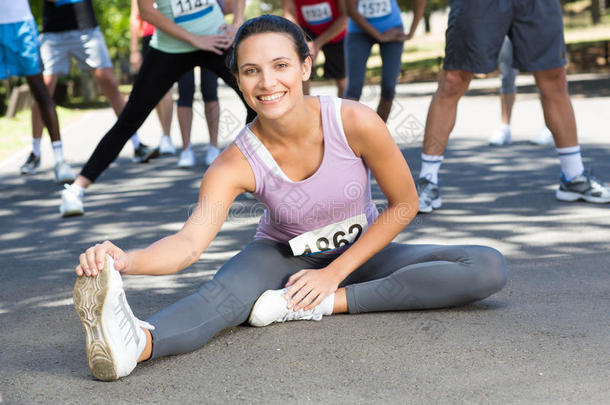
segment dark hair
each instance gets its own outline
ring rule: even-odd
[[[252,35],[271,32],[288,34],[291,38],[295,46],[297,53],[302,63],[310,54],[307,42],[306,35],[300,27],[287,19],[274,15],[267,14],[247,20],[239,29],[236,34],[229,63],[230,70],[234,73],[238,73],[237,60],[237,50],[240,42]]]

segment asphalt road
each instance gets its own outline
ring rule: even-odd
[[[320,322],[299,322],[256,328],[241,326],[224,331],[196,352],[144,363],[128,377],[109,384],[93,380],[87,365],[82,327],[71,304],[77,255],[90,245],[109,238],[125,249],[140,248],[179,229],[195,201],[204,165],[186,171],[176,168],[177,157],[166,157],[141,165],[130,163],[130,145],[86,195],[86,216],[61,220],[58,213],[60,187],[52,182],[50,145],[44,144],[42,171],[28,178],[16,174],[25,152],[0,164],[0,403],[257,403],[608,403],[610,399],[610,205],[596,206],[583,203],[560,203],[553,198],[560,172],[553,148],[533,146],[525,142],[539,130],[543,121],[539,102],[528,76],[519,77],[520,95],[514,109],[514,144],[500,148],[487,147],[486,140],[499,121],[499,101],[493,89],[498,79],[477,81],[460,105],[458,120],[440,175],[444,207],[433,214],[417,217],[396,240],[401,242],[456,244],[467,243],[492,245],[506,255],[510,280],[502,291],[478,303],[456,309],[332,316]],[[163,277],[125,277],[126,293],[134,312],[143,319],[194,290],[252,238],[260,210],[254,201],[239,197],[218,237],[197,263],[178,275]],[[610,183],[610,165],[608,76],[571,76],[571,87],[585,161],[605,181]],[[423,124],[435,84],[399,85],[396,107],[389,124],[413,171],[417,174]],[[79,168],[115,118],[110,110],[99,110],[63,131],[66,155]],[[222,117],[221,140],[228,144],[246,115],[227,89],[221,88]],[[196,113],[194,139],[201,162],[207,137],[204,123]],[[159,125],[152,115],[139,133],[148,143],[158,143]],[[368,88],[362,100],[374,106],[376,90]],[[179,144],[179,132],[174,122],[173,142]],[[374,198],[382,205],[382,195],[375,185]],[[317,88],[317,92],[333,94],[332,87]]]

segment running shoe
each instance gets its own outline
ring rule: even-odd
[[[146,342],[146,334],[142,328],[154,329],[153,326],[136,318],[133,314],[125,296],[119,272],[114,269],[112,258],[107,255],[104,268],[95,277],[83,275],[77,278],[74,288],[73,295],[75,309],[82,323],[86,337],[86,351],[89,367],[94,377],[103,381],[111,381],[129,375],[137,365],[137,360],[145,348]]]
[[[72,183],[76,178],[75,174],[73,173],[72,169],[69,164],[64,161],[60,161],[55,164],[54,170],[56,183]]]
[[[172,143],[171,138],[171,137],[167,135],[163,135],[161,138],[159,146],[159,151],[161,155],[174,155],[176,152],[176,150]]]
[[[593,175],[591,170],[587,170],[580,175],[570,181],[565,178],[563,174],[561,175],[559,188],[556,192],[556,199],[563,201],[572,201],[583,200],[592,203],[610,203],[610,189],[597,179]]]
[[[178,167],[183,168],[190,168],[195,166],[195,157],[192,148],[188,148],[181,151],[178,163]]]
[[[132,159],[132,163],[147,163],[151,159],[156,158],[160,155],[159,148],[153,148],[149,147],[142,143],[134,150],[134,155]]]
[[[511,135],[510,126],[503,126],[495,130],[490,137],[488,141],[490,146],[501,146],[509,144],[513,141],[511,139]]]
[[[426,178],[418,178],[415,182],[418,193],[419,201],[419,213],[430,213],[434,209],[438,209],[442,206],[442,202],[440,196],[440,190],[437,184],[432,182]]]
[[[554,143],[553,135],[551,131],[545,126],[540,131],[537,135],[529,140],[530,143],[543,146],[546,145],[553,145]]]
[[[26,160],[26,161],[20,168],[20,173],[23,175],[32,174],[36,172],[36,170],[40,165],[40,156],[36,156],[33,152],[31,152]]]
[[[62,190],[62,201],[59,209],[62,217],[79,216],[84,214],[83,193],[74,190],[71,186],[66,184],[64,190]]]
[[[284,295],[288,289],[286,288],[279,290],[267,290],[258,298],[253,307],[248,320],[251,326],[260,327],[266,326],[272,323],[300,320],[312,320],[317,321],[321,320],[323,316],[317,307],[306,311],[302,309],[296,312],[287,308],[288,301],[286,300]]]
[[[220,155],[221,151],[220,149],[212,145],[210,145],[207,149],[205,159],[205,163],[207,166],[211,165],[216,158]]]

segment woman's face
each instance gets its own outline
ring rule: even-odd
[[[261,117],[269,119],[277,119],[292,109],[294,105],[303,98],[302,82],[309,79],[311,68],[311,58],[306,58],[305,62],[300,61],[295,45],[289,34],[271,32],[252,35],[239,43],[237,51],[237,81],[246,101],[257,113]]]

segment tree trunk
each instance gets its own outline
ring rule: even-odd
[[[601,9],[602,5],[600,0],[591,0],[592,21],[594,25],[600,23],[601,17]]]
[[[425,31],[425,33],[430,33],[431,31],[430,20],[431,14],[429,11],[425,11],[423,16]]]

